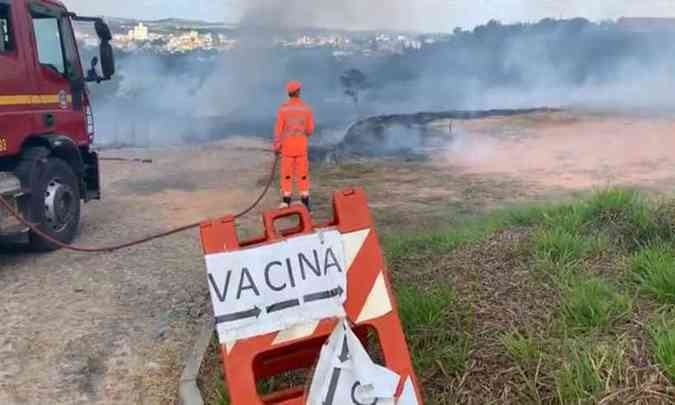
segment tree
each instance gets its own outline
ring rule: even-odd
[[[360,108],[359,110],[360,93],[369,88],[367,77],[364,73],[357,69],[350,69],[342,74],[340,78],[341,83],[344,89],[344,94],[353,100],[358,115]]]

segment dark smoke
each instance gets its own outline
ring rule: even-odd
[[[453,129],[452,133],[446,128],[433,128],[428,125],[438,120],[463,120],[510,116],[525,114],[555,112],[556,110],[544,108],[535,109],[462,111],[449,111],[430,113],[382,115],[359,120],[347,129],[343,140],[331,148],[316,148],[312,156],[318,161],[338,161],[346,159],[363,158],[385,158],[389,157],[415,159],[424,159],[429,152],[445,146],[453,141],[457,134],[458,128]]]
[[[410,25],[415,22],[415,13],[421,6],[412,1],[406,0],[387,0],[386,6],[374,7],[372,2],[357,0],[343,0],[339,1],[329,0],[247,0],[241,25],[246,28],[269,33],[292,30],[304,30],[317,27],[328,27],[332,29],[351,30],[358,30],[387,29],[404,25]]]

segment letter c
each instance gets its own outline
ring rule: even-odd
[[[278,292],[284,290],[287,286],[286,282],[282,286],[277,286],[273,285],[270,276],[270,270],[271,270],[273,266],[277,266],[281,267],[284,265],[280,262],[276,261],[268,264],[265,269],[265,277],[266,283],[269,287],[271,289],[274,291]]]
[[[358,380],[353,386],[351,392],[351,396],[352,402],[356,405],[375,405],[378,403],[378,399],[375,399],[372,403],[368,404],[366,404],[359,402],[356,398],[356,393],[357,389],[361,386],[361,384]]]

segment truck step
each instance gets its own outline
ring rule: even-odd
[[[0,195],[10,203],[17,212],[18,210],[17,198],[21,197],[21,186],[20,181],[16,176],[11,173],[4,172],[0,172]],[[7,210],[0,206],[0,239],[8,235],[24,234],[28,229],[11,215]]]
[[[8,197],[14,197],[18,196],[21,192],[21,185],[20,181],[14,174],[6,172],[0,172],[0,195]]]

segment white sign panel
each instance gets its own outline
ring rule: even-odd
[[[400,380],[400,376],[394,372],[373,362],[357,337],[353,334],[347,322],[343,321],[337,327],[322,350],[312,382],[308,396],[308,405],[372,405],[376,404],[387,405],[417,405],[414,388],[410,379],[406,380],[402,395],[398,400],[395,396]]]
[[[341,234],[335,230],[322,233],[296,237],[275,244],[233,252],[209,255],[205,257],[209,285],[218,331],[221,343],[229,343],[237,340],[279,331],[298,325],[327,318],[344,316],[343,304],[346,300],[346,278],[345,257]]]

